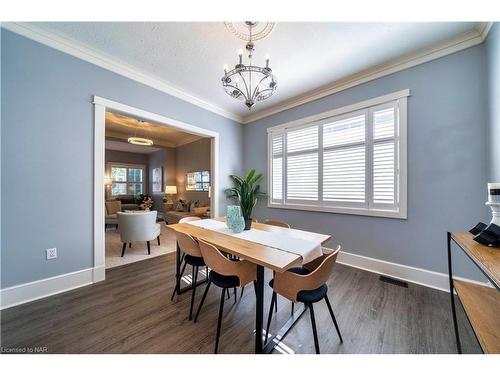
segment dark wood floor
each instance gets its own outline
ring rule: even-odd
[[[1,314],[1,344],[3,348],[46,347],[49,353],[211,353],[213,348],[220,292],[218,288],[212,287],[197,324],[187,319],[191,293],[185,293],[171,303],[170,298],[174,283],[174,253],[163,256],[109,270],[103,282],[5,310]],[[380,281],[377,275],[338,264],[329,283],[329,294],[345,343],[340,344],[323,301],[315,305],[321,353],[455,353],[455,348],[448,294],[416,285],[405,288]],[[219,353],[252,353],[255,297],[252,286],[247,286],[241,300],[234,304],[233,296],[226,302]],[[298,353],[315,353],[309,316],[307,312],[285,339],[282,351]],[[461,310],[459,309],[464,351],[477,352],[478,346]],[[272,332],[284,323],[290,314],[291,303],[279,298],[279,311],[271,327]],[[270,299],[270,289],[266,287],[266,317]],[[201,297],[204,285],[198,292],[197,303]]]

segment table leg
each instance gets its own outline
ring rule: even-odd
[[[449,280],[450,294],[452,314],[456,341],[457,351],[460,355],[462,353],[457,320],[455,303],[454,298],[454,290],[452,272],[452,268],[451,245],[451,235],[449,231],[447,234],[448,269],[449,275]]]
[[[259,354],[262,353],[263,345],[263,339],[262,335],[263,329],[264,291],[264,267],[257,264],[257,278],[255,286],[256,290],[256,309],[255,332],[255,353]]]

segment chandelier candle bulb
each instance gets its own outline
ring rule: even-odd
[[[227,64],[224,64],[223,69],[225,74],[227,74],[228,67]]]
[[[266,68],[270,69],[269,68],[270,55],[269,57],[269,55],[266,55],[265,59],[266,63]]]

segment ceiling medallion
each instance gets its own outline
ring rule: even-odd
[[[269,65],[269,56],[266,56],[266,66],[262,67],[252,64],[253,51],[255,50],[254,40],[261,40],[269,35],[275,27],[275,23],[268,22],[262,23],[250,21],[245,22],[246,31],[236,26],[236,24],[231,22],[225,22],[225,25],[228,30],[240,39],[247,41],[245,48],[248,53],[248,65],[243,64],[243,52],[240,48],[239,54],[239,61],[232,70],[228,70],[227,64],[224,67],[224,75],[221,80],[224,88],[227,94],[236,99],[243,101],[248,108],[250,110],[256,102],[262,101],[272,96],[277,87],[277,81]]]
[[[137,136],[137,131],[138,127],[140,129],[144,127],[145,122],[141,120],[137,120],[137,125],[135,133],[136,133],[133,137],[130,137],[127,139],[128,143],[141,146],[152,146],[153,144],[153,140],[147,138],[139,137]]]

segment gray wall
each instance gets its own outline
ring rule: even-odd
[[[1,191],[1,288],[93,267],[93,113],[92,96],[96,95],[218,132],[223,150],[219,168],[221,193],[218,204],[223,213],[227,204],[221,190],[230,183],[227,175],[241,172],[242,160],[242,125],[144,85],[8,31],[1,29],[1,123],[1,168],[2,172]],[[45,260],[45,248],[58,247],[58,259],[49,261]]]
[[[163,202],[162,200],[165,194],[165,185],[176,185],[175,170],[175,148],[163,148],[149,155],[148,154],[149,174],[149,195],[152,196],[154,203],[153,209],[159,211],[163,211]],[[153,184],[152,179],[153,173],[153,169],[159,167],[163,168],[163,175],[162,192],[158,193],[153,193]]]
[[[178,194],[178,198],[189,200],[200,200],[201,203],[209,203],[208,192],[200,192],[186,191],[185,179],[186,173],[191,172],[207,170],[210,170],[211,139],[205,138],[176,148],[176,175]],[[224,151],[221,150],[220,158],[218,159],[225,158]]]
[[[141,154],[137,153],[120,151],[112,150],[105,150],[105,157],[106,169],[107,167],[107,163],[112,162],[131,164],[139,164],[144,165],[145,169],[144,183],[144,192],[147,193],[149,184],[148,174],[149,172],[148,168],[149,158],[147,154]],[[110,171],[106,170],[106,174],[110,174]]]
[[[489,177],[490,182],[500,182],[500,28],[499,23],[494,23],[488,35],[486,42],[486,50],[488,81],[489,117],[490,167],[490,173]]]
[[[334,241],[342,244],[345,251],[383,260],[440,272],[446,272],[446,231],[464,231],[479,221],[489,220],[489,215],[485,205],[487,172],[487,95],[484,46],[481,45],[393,74],[288,110],[246,125],[244,129],[246,169],[253,167],[265,173],[267,187],[267,128],[276,125],[408,88],[412,91],[408,101],[408,219],[404,220],[269,208],[260,202],[254,216],[258,219],[270,218],[284,220],[296,227],[332,234]],[[457,264],[459,273],[469,277],[480,277],[462,257]]]

